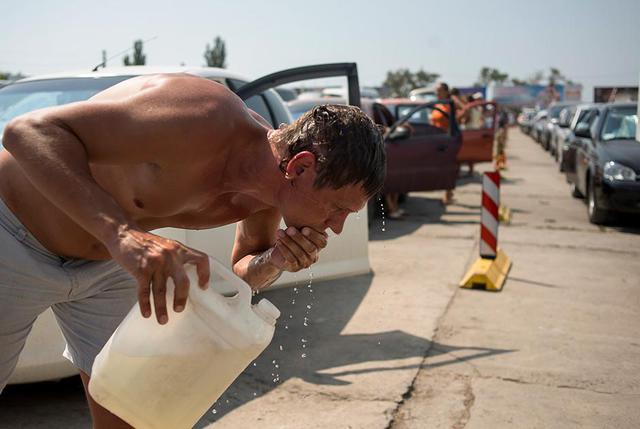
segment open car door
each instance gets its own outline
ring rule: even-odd
[[[394,192],[405,193],[415,191],[449,190],[455,187],[458,171],[457,157],[462,141],[455,117],[450,112],[455,112],[453,103],[448,100],[440,100],[422,104],[411,108],[391,126],[385,134],[387,161],[387,178],[385,184],[385,192]],[[429,118],[432,111],[437,111],[448,118],[448,129],[443,129],[431,124]],[[428,118],[423,121],[409,121],[417,117]],[[449,111],[443,108],[445,104],[449,104]]]
[[[348,83],[348,104],[355,106],[360,107],[360,92],[358,78],[357,67],[355,63],[331,63],[325,64],[306,66],[289,69],[270,74],[248,83],[234,90],[241,99],[246,100],[267,90],[282,85],[298,81],[332,77],[346,76]]]
[[[462,147],[458,155],[458,162],[463,163],[492,162],[493,158],[493,146],[497,121],[497,105],[495,102],[477,101],[468,104],[461,112],[460,116],[464,122],[461,126],[462,134]]]

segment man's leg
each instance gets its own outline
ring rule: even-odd
[[[88,385],[94,359],[120,323],[137,301],[137,282],[114,261],[88,261],[76,260],[64,266],[74,279],[75,286],[69,301],[55,304],[52,308],[67,342],[67,346],[64,354],[80,371],[95,429],[130,428],[128,424],[95,402],[88,392]]]
[[[93,422],[93,429],[129,429],[133,427],[97,403],[91,396],[88,389],[88,386],[90,378],[87,374],[82,371],[80,373],[91,414]]]
[[[0,200],[0,393],[6,385],[17,364],[19,356],[25,346],[26,340],[38,316],[54,303],[64,298],[68,292],[68,286],[65,277],[59,271],[56,257],[38,246],[26,230]]]

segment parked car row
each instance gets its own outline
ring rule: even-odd
[[[520,127],[552,154],[558,163],[559,170],[565,174],[573,196],[585,199],[589,220],[595,224],[605,224],[614,220],[621,213],[632,215],[640,223],[640,162],[640,143],[637,139],[636,131],[638,126],[638,103],[577,104],[557,103],[547,109],[538,112],[530,120],[531,111],[519,118]]]

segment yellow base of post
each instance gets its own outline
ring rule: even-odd
[[[511,210],[507,207],[503,205],[499,205],[499,221],[506,224],[510,224],[511,220]]]
[[[502,288],[512,264],[508,256],[499,248],[495,259],[490,259],[480,258],[472,265],[463,278],[459,286],[462,288],[476,288],[494,291],[500,291]]]

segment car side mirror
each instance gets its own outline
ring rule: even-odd
[[[408,139],[411,135],[411,131],[409,127],[403,126],[398,126],[393,132],[389,134],[388,139],[390,141],[394,141]]]
[[[576,127],[574,131],[574,133],[577,137],[588,138],[586,139],[591,139],[590,127],[589,124],[583,122],[576,125]]]

